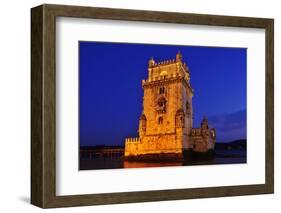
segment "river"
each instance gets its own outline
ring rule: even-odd
[[[222,164],[230,164],[245,163],[247,162],[246,155],[246,150],[242,149],[237,149],[233,150],[217,150],[213,159],[209,160],[194,161],[178,162],[141,162],[125,161],[122,157],[116,158],[106,158],[108,157],[100,158],[92,158],[94,159],[86,158],[81,158],[79,164],[79,169],[82,170],[111,169],[130,168],[140,168],[153,167],[176,166],[184,166],[199,165]]]

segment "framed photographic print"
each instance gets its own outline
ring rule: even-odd
[[[206,15],[148,11],[55,5],[42,5],[31,9],[31,73],[32,92],[31,190],[31,203],[42,208],[154,201],[273,193],[274,189],[274,98],[274,72],[274,24],[273,19]]]

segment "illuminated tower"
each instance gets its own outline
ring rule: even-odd
[[[162,154],[180,157],[181,158],[184,150],[191,149],[193,148],[192,140],[190,135],[193,124],[193,115],[192,104],[193,90],[190,84],[190,72],[188,66],[183,61],[182,55],[179,51],[174,59],[163,61],[156,63],[152,57],[148,63],[148,78],[142,81],[142,85],[144,93],[143,100],[143,109],[139,121],[139,138],[127,138],[125,142],[125,156],[136,156],[145,155]]]

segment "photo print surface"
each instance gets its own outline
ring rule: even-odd
[[[247,163],[246,103],[247,63],[247,48],[241,48],[192,46],[186,46],[151,44],[119,43],[87,41],[79,41],[79,170],[135,168],[171,166],[184,166],[197,165]]]

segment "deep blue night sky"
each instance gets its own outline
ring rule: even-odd
[[[97,145],[101,144],[112,145],[123,145],[125,137],[133,137],[137,136],[138,120],[141,113],[143,91],[141,85],[141,80],[147,78],[147,66],[149,58],[153,56],[156,62],[163,60],[175,58],[176,53],[180,51],[191,72],[191,84],[194,90],[193,104],[194,118],[194,127],[199,126],[202,118],[205,114],[208,117],[210,125],[217,129],[217,142],[225,142],[246,138],[246,68],[247,50],[243,48],[204,47],[194,46],[178,46],[162,45],[89,42],[79,41],[79,137],[80,145]]]

